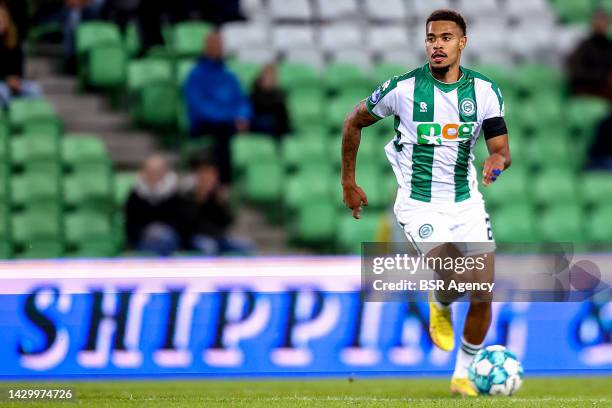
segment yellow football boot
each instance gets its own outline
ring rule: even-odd
[[[429,319],[429,328],[431,339],[436,346],[445,351],[452,351],[455,344],[454,333],[451,318],[451,312],[450,307],[441,308],[438,303],[434,301],[432,292],[429,293],[429,310],[430,314]]]
[[[451,382],[451,394],[458,394],[464,396],[473,397],[478,396],[478,393],[468,378],[452,377]]]

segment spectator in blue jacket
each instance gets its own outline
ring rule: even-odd
[[[248,96],[244,93],[237,78],[225,65],[223,61],[223,46],[220,33],[214,31],[205,40],[205,47],[204,54],[199,60],[187,80],[184,87],[190,126],[190,132],[193,137],[205,135],[212,135],[215,139],[215,159],[219,165],[222,183],[227,183],[231,181],[230,142],[236,133],[248,131],[251,117],[251,108]]]

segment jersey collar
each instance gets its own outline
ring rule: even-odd
[[[462,66],[460,66],[461,76],[459,80],[452,83],[448,83],[442,82],[436,79],[432,74],[430,69],[429,62],[423,66],[423,70],[426,77],[437,87],[442,91],[447,93],[452,91],[456,89],[463,84],[467,80],[467,76],[466,72]]]

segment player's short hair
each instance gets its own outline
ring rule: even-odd
[[[450,9],[438,9],[433,12],[428,18],[426,22],[426,27],[430,22],[437,21],[451,21],[456,23],[462,30],[464,35],[467,35],[467,27],[466,22],[462,15],[458,12]]]

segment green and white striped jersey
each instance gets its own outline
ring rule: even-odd
[[[409,192],[410,198],[424,202],[441,203],[460,202],[470,199],[483,200],[478,190],[476,170],[473,165],[473,148],[477,140],[484,120],[504,116],[504,103],[500,90],[494,82],[479,73],[461,67],[462,75],[459,81],[452,83],[444,83],[434,79],[427,64],[401,76],[396,76],[381,84],[366,101],[367,110],[378,119],[394,115],[396,136],[392,146],[388,146],[386,150],[402,191]]]

